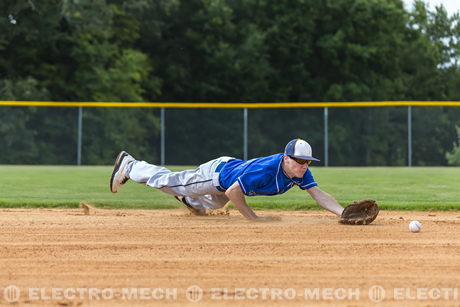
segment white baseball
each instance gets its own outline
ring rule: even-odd
[[[419,221],[411,221],[409,224],[409,230],[412,232],[420,232],[422,225]]]

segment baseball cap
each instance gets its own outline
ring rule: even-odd
[[[312,149],[310,145],[305,141],[301,139],[296,139],[292,140],[286,145],[284,154],[293,157],[306,160],[320,161],[320,160],[313,157],[312,156]]]

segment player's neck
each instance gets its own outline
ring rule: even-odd
[[[285,164],[283,160],[281,166],[281,167],[283,171],[283,172],[288,178],[292,179],[294,176],[295,175],[290,175],[288,171],[285,169]]]

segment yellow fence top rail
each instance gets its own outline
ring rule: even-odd
[[[57,102],[35,101],[0,101],[0,106],[26,106],[49,107],[109,107],[132,108],[247,108],[251,109],[260,108],[308,108],[339,107],[379,107],[402,106],[447,106],[460,107],[460,101],[386,101],[364,102],[287,102],[265,103],[224,103],[180,102]]]

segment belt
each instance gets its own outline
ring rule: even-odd
[[[220,173],[220,172],[225,165],[228,161],[221,161],[216,168],[215,172]]]
[[[220,173],[221,171],[228,161],[221,161],[218,165],[215,170],[215,173]],[[218,180],[218,185],[215,185],[215,187],[218,191],[225,192],[226,190],[220,184],[220,180]]]

